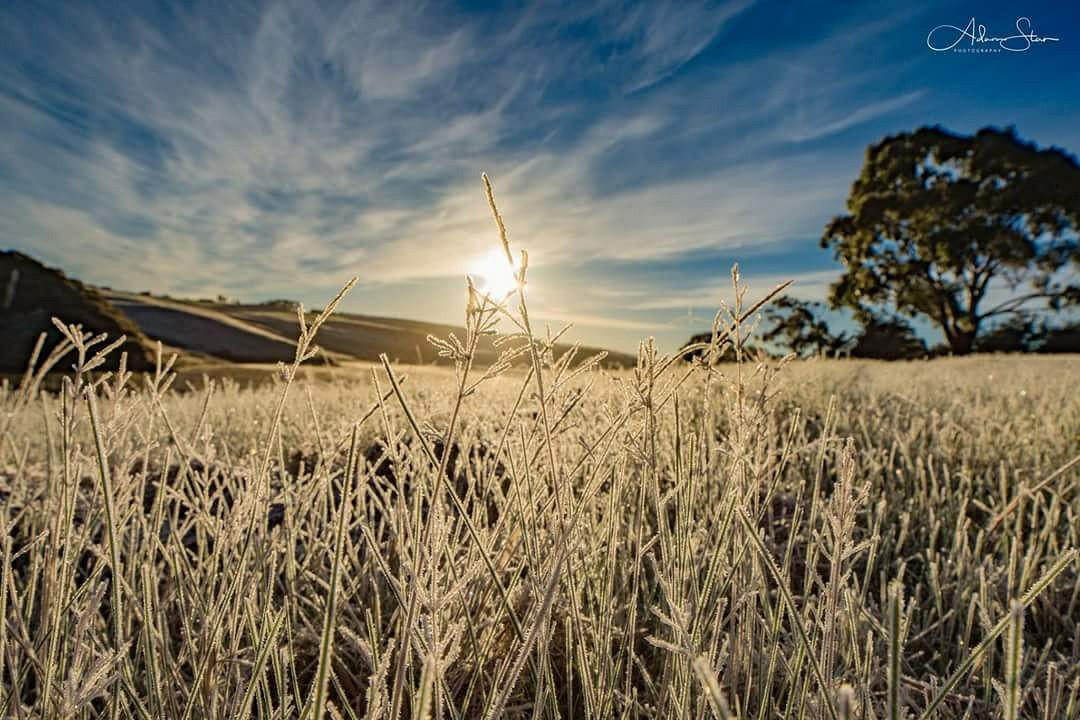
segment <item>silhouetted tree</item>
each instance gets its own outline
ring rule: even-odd
[[[1080,322],[1074,322],[1060,327],[1047,328],[1041,335],[1038,350],[1045,353],[1080,353]]]
[[[870,317],[864,317],[863,326],[850,353],[851,357],[860,358],[889,360],[910,359],[927,356],[928,351],[925,343],[906,322],[893,318]]]
[[[1030,315],[1016,315],[1008,320],[995,326],[984,333],[977,340],[975,349],[979,352],[1029,352],[1034,350],[1041,340],[1042,332],[1034,317]]]
[[[771,356],[773,355],[759,344],[752,341],[744,341],[742,348],[744,354],[753,356],[760,355]],[[692,345],[711,342],[712,332],[693,334],[681,348],[685,348]],[[723,350],[717,361],[721,362],[732,362],[736,359],[734,350],[728,345]],[[706,356],[706,351],[697,349],[685,355],[686,361]]]
[[[823,303],[798,299],[785,295],[773,301],[765,310],[763,315],[767,324],[761,338],[766,342],[774,344],[783,349],[803,356],[832,352],[846,343],[848,339],[844,334],[835,335],[831,332],[827,323],[822,317],[825,310]]]
[[[986,128],[971,136],[956,135],[936,126],[888,137],[868,149],[862,170],[847,199],[848,214],[836,218],[827,226],[822,241],[844,265],[844,275],[831,287],[830,303],[853,308],[862,319],[885,308],[911,318],[927,316],[941,328],[954,354],[970,353],[989,319],[1027,311],[1040,300],[1053,309],[1080,299],[1080,288],[1075,279],[1068,285],[1058,281],[1060,270],[1080,260],[1077,232],[1080,227],[1080,166],[1072,156],[1057,148],[1042,149],[1018,139],[1014,131]],[[988,299],[992,284],[1012,288],[1012,298],[991,303]]]
[[[283,298],[274,298],[257,303],[259,306],[281,310],[287,310],[291,311],[296,309],[299,305],[299,301]]]

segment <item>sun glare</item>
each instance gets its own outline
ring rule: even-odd
[[[474,260],[471,265],[470,272],[480,291],[489,295],[494,299],[501,300],[517,287],[513,272],[508,263],[505,254],[497,249]]]

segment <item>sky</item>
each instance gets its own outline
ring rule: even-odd
[[[360,281],[342,307],[353,312],[461,323],[466,273],[479,274],[498,241],[480,177],[490,175],[514,248],[528,248],[530,317],[555,328],[572,321],[571,339],[626,350],[651,335],[668,351],[708,326],[720,302],[731,302],[730,267],[737,261],[751,300],[781,281],[794,280],[793,295],[822,300],[840,267],[819,244],[824,225],[843,208],[867,146],[886,135],[934,123],[965,133],[986,125],[1015,126],[1022,138],[1080,153],[1080,5],[1058,2],[873,3],[732,1],[509,3],[458,2],[68,3],[5,0],[0,9],[0,247],[18,249],[89,283],[183,297],[289,298],[320,307],[354,274]],[[1013,35],[1022,16],[1040,36],[1059,38],[1019,52],[939,52],[956,34],[940,25],[966,26],[973,16],[993,36]]]

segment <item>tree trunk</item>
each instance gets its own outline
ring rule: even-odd
[[[975,333],[970,331],[962,331],[958,330],[948,334],[947,338],[953,355],[966,355],[971,353],[973,349],[975,337]]]

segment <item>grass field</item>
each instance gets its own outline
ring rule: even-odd
[[[1080,713],[1080,393],[1080,365],[1075,357],[978,357],[907,363],[761,360],[743,351],[758,305],[747,307],[740,287],[695,362],[660,355],[645,341],[633,370],[608,371],[593,357],[535,339],[526,308],[523,258],[517,300],[501,304],[471,292],[463,334],[430,338],[430,346],[450,367],[398,366],[389,360],[305,374],[340,294],[319,316],[298,314],[293,361],[281,364],[273,384],[244,385],[225,376],[177,393],[167,359],[151,374],[98,373],[113,344],[66,327],[69,374],[57,392],[43,392],[40,373],[3,387],[0,450],[3,545],[0,561],[0,716],[22,718],[729,718],[1076,718]],[[519,332],[493,336],[498,317]]]
[[[3,398],[3,548],[0,649],[4,717],[561,717],[1076,717],[1080,705],[1080,590],[1075,549],[1080,541],[1078,476],[1080,363],[1073,357],[988,357],[891,364],[850,361],[667,363],[644,346],[638,370],[611,373],[536,353],[539,371],[472,368],[467,351],[490,315],[481,303],[454,369],[378,366],[310,379],[284,368],[276,385],[246,389],[226,378],[194,394],[166,390],[168,373],[142,380],[77,373],[58,395],[8,389]]]

